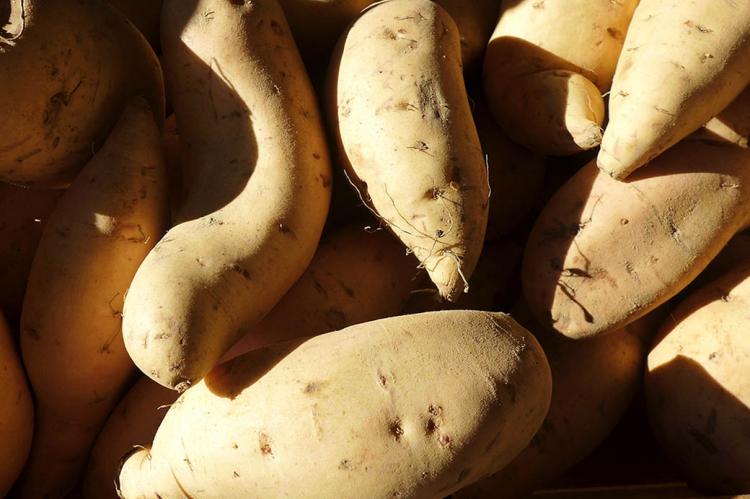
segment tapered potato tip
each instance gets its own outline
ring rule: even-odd
[[[622,161],[612,154],[602,145],[597,157],[597,167],[604,173],[616,180],[623,180],[636,170],[642,165],[629,161]]]
[[[452,303],[456,302],[463,293],[468,291],[469,287],[468,282],[465,278],[464,271],[459,264],[458,260],[450,257],[443,257],[433,269],[428,269],[428,275],[435,284],[442,299]]]

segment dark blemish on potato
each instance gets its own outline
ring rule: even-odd
[[[424,471],[420,474],[422,480],[426,480],[429,476],[428,472]]]
[[[409,149],[412,149],[417,151],[426,153],[429,149],[429,146],[423,141],[419,140],[417,141],[416,141],[415,145],[406,147]]]
[[[266,434],[260,431],[259,436],[259,446],[261,453],[265,456],[269,456],[273,457],[273,454],[271,445],[271,441],[270,437]]]
[[[284,35],[284,31],[281,25],[275,20],[271,20],[270,24],[271,28],[275,34],[279,36],[283,36]]]
[[[21,163],[27,159],[28,159],[42,152],[42,148],[37,148],[27,153],[17,157],[15,160],[16,162]]]
[[[695,23],[691,20],[687,20],[684,24],[690,28],[694,28],[698,30],[699,32],[704,33],[704,34],[713,32],[713,30],[707,27],[700,24]]]
[[[339,285],[350,298],[355,298],[355,294],[354,290],[350,288],[343,283],[344,282],[339,281],[338,283]]]
[[[428,419],[425,425],[425,433],[427,436],[431,435],[436,431],[439,426],[439,424],[432,418],[428,418]]]
[[[352,469],[351,465],[351,461],[348,459],[342,459],[338,465],[338,469],[341,470],[348,471]]]
[[[541,1],[536,2],[531,6],[535,9],[544,9],[545,7],[545,0],[541,0]]]
[[[623,35],[621,31],[613,27],[608,27],[606,30],[609,35],[614,39],[620,41],[618,40],[623,40]]]
[[[438,238],[440,238],[444,237],[445,233],[442,229],[437,229],[435,232],[435,236]]]
[[[452,444],[452,440],[450,436],[446,434],[442,434],[438,439],[439,444],[444,448],[450,448]]]
[[[461,470],[458,476],[457,483],[460,483],[464,481],[469,475],[471,471],[471,468],[466,468],[462,470]]]
[[[60,142],[60,137],[58,136],[53,139],[52,146],[53,149],[57,148]]]
[[[712,361],[716,359],[719,355],[719,352],[711,352],[713,353],[709,354],[708,359]]]
[[[321,159],[321,155],[318,153],[313,153],[312,155],[314,159],[319,160]]]
[[[233,471],[233,478],[239,478],[240,476],[238,472],[237,471]]]
[[[34,340],[39,341],[41,338],[37,329],[31,327],[27,327],[25,328],[24,329],[24,333],[29,337]]]
[[[394,31],[387,27],[385,27],[382,32],[382,37],[386,39],[395,40],[397,39],[396,33]]]
[[[250,273],[248,270],[236,263],[233,263],[228,266],[229,269],[241,275],[247,280],[251,280],[252,278]]]
[[[404,433],[403,427],[402,427],[400,419],[396,419],[390,423],[388,429],[389,432],[394,438],[397,442],[400,441],[401,437]]]
[[[571,277],[590,278],[594,278],[590,273],[583,269],[577,268],[566,268],[561,270],[561,275],[564,277]]]
[[[714,443],[706,434],[699,430],[694,428],[689,428],[688,431],[689,434],[701,448],[707,452],[712,455],[716,455],[720,452]]]
[[[213,303],[212,306],[212,308],[214,311],[218,311],[219,309],[220,308],[218,303]]]
[[[620,219],[620,224],[623,225],[627,225],[629,222],[629,220],[625,218],[621,218],[623,219]]]
[[[325,382],[308,382],[303,389],[303,393],[309,395],[314,394],[320,392],[325,385]]]
[[[233,449],[238,449],[238,444],[236,443],[232,443],[232,445],[231,445]]]
[[[386,388],[388,383],[386,376],[380,373],[378,373],[378,383],[382,388]]]
[[[443,411],[442,407],[438,405],[430,405],[428,408],[428,412],[432,415],[437,417],[438,416],[442,415],[442,411]]]
[[[208,225],[211,226],[217,225],[219,226],[224,225],[224,222],[220,220],[213,217],[209,217],[208,221]]]
[[[319,177],[323,186],[323,187],[327,188],[331,186],[331,179],[328,175],[320,174]]]
[[[296,239],[296,235],[295,233],[289,226],[282,222],[278,224],[278,229],[280,233],[284,234]]]
[[[315,276],[314,272],[311,271],[310,274],[311,279],[313,283],[313,285],[317,292],[327,298],[328,296],[327,290],[325,288],[317,279]]]

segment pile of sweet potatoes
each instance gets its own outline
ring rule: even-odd
[[[750,43],[750,2],[686,0],[136,0],[0,0],[0,326],[0,498],[199,498],[210,497],[517,498],[549,486],[602,445],[634,402],[643,404],[655,439],[686,486],[705,493],[750,494],[750,234]]]

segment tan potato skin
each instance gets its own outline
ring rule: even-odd
[[[59,190],[33,190],[7,184],[0,183],[0,284],[0,307],[12,323],[16,323],[20,316],[24,294],[33,258],[42,233],[43,228],[63,191]]]
[[[598,158],[599,168],[616,179],[624,178],[700,127],[732,102],[750,82],[750,2],[690,0],[642,0],[635,12],[615,74],[609,101],[610,120],[604,135]]]
[[[19,354],[11,332],[5,319],[0,311],[0,382],[2,386],[0,393],[0,440],[2,444],[2,452],[0,452],[0,497],[6,497],[12,485],[21,471],[28,456],[32,440],[34,417],[33,402]]]
[[[750,87],[747,87],[731,104],[715,117],[705,124],[702,129],[694,133],[691,137],[700,137],[701,139],[710,140],[725,141],[747,149],[749,146],[748,142],[750,138]]]
[[[164,114],[164,90],[159,62],[147,42],[123,16],[101,0],[2,0],[10,10],[11,26],[0,32],[0,79],[3,83],[0,95],[0,109],[5,110],[0,125],[0,180],[22,184],[57,187],[67,185],[105,140],[131,96],[140,95],[147,98],[160,124]]]
[[[184,393],[169,410],[151,448],[138,451],[125,460],[119,476],[120,491],[125,498],[190,495],[194,497],[334,497],[349,489],[364,497],[443,497],[511,459],[532,437],[546,413],[551,387],[547,362],[535,338],[505,315],[481,312],[451,311],[412,315],[374,321],[316,337],[249,353],[217,367],[199,384]]]
[[[552,480],[559,477],[593,451],[611,432],[623,415],[640,385],[647,351],[647,340],[659,325],[652,326],[648,316],[612,334],[581,341],[571,340],[547,331],[537,325],[522,305],[519,310],[514,311],[514,317],[525,325],[535,325],[534,331],[550,363],[553,383],[552,399],[549,411],[542,426],[526,449],[508,465],[498,472],[454,494],[455,499],[512,499],[523,497]]]
[[[328,332],[355,324],[399,314],[415,284],[417,262],[413,256],[406,255],[402,246],[392,235],[384,231],[368,233],[359,228],[350,227],[339,231],[322,241],[310,266],[284,297],[260,323],[246,332],[243,338],[223,357],[226,361],[247,352],[286,340]],[[102,430],[92,451],[84,482],[84,496],[91,499],[116,498],[114,484],[118,464],[123,456],[135,446],[152,441],[168,407],[178,398],[178,392],[168,390],[144,376],[123,398]]]
[[[524,293],[533,313],[544,325],[572,338],[582,338],[618,329],[640,317],[678,293],[698,275],[735,234],[750,223],[750,151],[729,145],[684,141],[655,159],[645,171],[639,172],[626,182],[618,182],[597,170],[595,163],[589,163],[561,188],[549,202],[539,217],[529,238],[525,253],[522,274]]]
[[[744,263],[692,295],[679,305],[663,326],[648,357],[648,368],[646,376],[646,394],[650,418],[654,434],[666,453],[693,487],[714,494],[741,494],[750,491],[750,383],[747,374],[750,370],[750,337],[747,333],[750,326],[750,261],[746,256]]]
[[[166,0],[163,9],[162,38],[168,80],[174,84],[175,109],[182,152],[185,200],[175,225],[150,253],[135,277],[125,304],[123,330],[126,346],[135,363],[145,373],[166,387],[184,389],[202,378],[237,339],[242,331],[258,323],[301,275],[315,253],[330,202],[330,162],[315,97],[281,9],[275,0],[241,3],[218,0]]]
[[[160,133],[148,104],[141,98],[127,107],[103,147],[86,166],[60,200],[45,229],[32,266],[21,319],[21,349],[37,404],[35,432],[31,455],[16,491],[17,497],[63,497],[77,483],[97,434],[135,369],[123,345],[120,328],[123,299],[137,268],[166,228],[168,213],[166,175],[160,144]]]
[[[601,129],[604,119],[604,102],[601,95],[609,89],[628,26],[638,0],[613,1],[606,0],[517,0],[503,3],[499,20],[490,40],[485,56],[483,77],[486,96],[495,119],[515,141],[538,152],[553,155],[568,155],[598,146],[601,140]]]
[[[342,163],[366,200],[381,219],[418,258],[445,299],[454,302],[463,291],[479,257],[485,233],[488,210],[488,189],[486,168],[461,73],[459,36],[454,22],[442,8],[427,0],[392,0],[379,3],[367,10],[341,39],[329,75],[328,108]]]

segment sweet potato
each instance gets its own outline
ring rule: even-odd
[[[581,341],[570,340],[543,329],[531,318],[525,306],[521,305],[514,310],[514,317],[526,326],[532,326],[550,364],[553,384],[551,405],[544,422],[526,449],[508,465],[496,473],[454,494],[455,499],[514,499],[525,496],[563,474],[593,451],[609,435],[628,407],[641,383],[648,341],[658,327],[650,315],[612,334]]]
[[[28,456],[32,440],[34,418],[33,403],[22,364],[12,335],[7,323],[0,311],[0,380],[2,387],[0,395],[0,440],[3,445],[0,454],[0,497],[5,497],[19,474]]]
[[[326,217],[330,196],[330,164],[323,129],[312,89],[281,9],[275,0],[230,3],[223,0],[166,0],[163,7],[162,42],[168,79],[174,86],[175,111],[182,151],[184,201],[175,225],[147,257],[134,279],[124,306],[123,333],[128,353],[143,372],[168,388],[184,389],[203,377],[244,331],[262,319],[301,275],[314,254]]]
[[[729,106],[703,126],[703,128],[690,136],[690,138],[709,140],[724,141],[735,144],[739,147],[748,148],[750,136],[750,87],[747,87]]]
[[[32,266],[21,318],[21,349],[36,400],[36,425],[31,455],[16,491],[18,497],[63,497],[77,482],[97,433],[135,369],[124,348],[121,333],[121,312],[124,297],[138,266],[165,230],[168,217],[166,174],[160,144],[160,134],[149,106],[143,99],[137,98],[126,109],[102,148],[86,166],[60,200],[45,228]]]
[[[481,312],[449,311],[398,317],[371,322],[308,339],[252,352],[216,367],[202,382],[185,392],[169,410],[150,448],[139,449],[125,460],[118,479],[122,498],[189,496],[212,497],[243,496],[334,497],[349,489],[362,497],[443,497],[511,460],[527,444],[543,420],[550,397],[549,367],[535,338],[506,315]]]
[[[159,62],[145,39],[121,14],[100,0],[0,0],[9,21],[0,31],[0,80],[3,84],[0,94],[0,109],[5,110],[0,125],[0,180],[31,185],[56,186],[67,185],[101,145],[114,125],[130,97],[140,95],[147,98],[160,124],[164,114],[164,90]],[[1,27],[6,19],[0,19]]]
[[[488,215],[488,188],[485,164],[462,77],[459,35],[455,23],[441,7],[427,0],[388,0],[371,7],[355,22],[339,43],[338,52],[333,58],[328,87],[328,108],[343,164],[365,200],[382,220],[418,258],[445,299],[455,301],[465,288],[481,252]]]
[[[710,493],[741,494],[750,491],[750,381],[746,375],[750,370],[750,316],[750,259],[746,254],[745,263],[699,290],[680,304],[664,324],[649,356],[646,378],[646,392],[649,414],[655,436],[668,456],[684,474],[691,486]]]
[[[300,279],[266,317],[256,326],[247,331],[242,339],[223,357],[225,361],[252,350],[290,339],[328,332],[355,324],[399,314],[413,286],[417,263],[414,257],[406,255],[400,243],[391,235],[383,231],[368,233],[352,227],[337,232],[322,242],[312,262]],[[168,390],[144,376],[122,399],[102,430],[92,451],[84,481],[84,496],[91,499],[116,498],[114,483],[118,464],[123,455],[137,445],[152,441],[167,409],[177,398],[178,392]]]
[[[649,168],[637,172],[626,182],[620,182],[597,170],[595,162],[588,164],[557,192],[542,212],[530,236],[524,257],[523,272],[524,293],[534,314],[543,324],[573,338],[581,338],[621,328],[674,296],[697,276],[735,234],[750,223],[750,151],[732,145],[684,141],[653,160]]]
[[[492,114],[513,140],[535,151],[553,155],[566,155],[599,146],[605,109],[601,94],[609,89],[628,26],[638,0],[612,1],[569,0],[560,1],[516,0],[503,3],[499,20],[490,40],[485,57],[483,75],[485,90]]]
[[[43,228],[63,191],[59,190],[33,190],[7,184],[0,183],[0,284],[0,309],[4,310],[8,319],[14,324],[18,321],[31,265]]]
[[[597,162],[602,171],[617,179],[624,178],[696,130],[730,104],[750,82],[750,2],[742,1],[708,2],[704,0],[642,0],[636,9],[614,77],[609,103],[610,120],[604,135]]]

